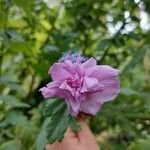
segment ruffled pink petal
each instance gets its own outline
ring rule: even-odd
[[[70,60],[67,60],[63,62],[63,68],[68,72],[73,75],[75,74],[75,70],[74,65]]]
[[[67,104],[69,108],[69,113],[73,116],[77,116],[79,112],[80,104],[81,103],[74,99],[69,99],[69,102],[67,98],[66,103],[69,103]]]
[[[80,107],[80,111],[84,112],[88,114],[95,115],[100,109],[103,103],[114,99],[117,95],[119,92],[119,88],[120,90],[119,84],[117,79],[109,79],[102,82],[102,84],[104,86],[100,86],[100,88],[101,90],[94,92],[88,92],[85,94],[84,95],[84,99],[81,103]]]
[[[120,88],[119,83],[117,79],[111,79],[113,78],[109,79],[108,79],[101,82],[102,87],[100,87],[100,90],[95,92],[92,92],[88,95],[90,95],[90,98],[91,96],[93,100],[101,102],[105,102],[113,100],[118,94],[120,90]]]
[[[97,64],[96,60],[93,58],[88,59],[86,62],[85,61],[82,65],[85,69],[88,68],[96,66]]]
[[[58,86],[61,84],[57,82],[52,82],[48,84],[47,83],[46,87],[41,88],[39,91],[41,91],[43,96],[45,97],[43,98],[49,98],[55,96],[57,92],[58,88]]]
[[[95,78],[85,76],[83,82],[83,84],[81,89],[81,93],[86,92],[92,89],[92,87],[96,86],[98,84],[98,80]]]
[[[59,84],[54,82],[50,82],[52,83],[47,84],[47,86],[40,89],[39,91],[41,91],[43,96],[45,97],[43,98],[47,98],[54,97],[54,96],[64,98],[68,106],[69,112],[71,115],[75,116],[79,113],[79,109],[80,105],[79,101],[75,100],[73,96],[68,91],[64,89],[60,89],[57,87],[61,85]]]
[[[106,79],[102,81],[101,80],[101,85],[102,83],[103,87],[100,93],[101,93],[100,97],[103,102],[105,102],[115,99],[118,94],[120,91],[120,85],[118,79],[114,78],[108,78],[110,79]]]
[[[74,63],[75,68],[74,66],[75,72],[76,73],[81,77],[83,77],[85,75],[85,71],[84,67],[80,64],[76,63],[75,65]]]
[[[71,93],[73,97],[74,95],[75,97],[75,89],[72,88],[68,85],[66,80],[64,81],[63,81],[59,87],[59,89],[67,91]]]
[[[57,96],[64,98],[66,103],[67,103],[68,109],[70,114],[74,116],[75,116],[79,113],[80,101],[79,103],[78,99],[75,98],[75,93],[74,89],[71,88],[67,83],[63,82],[59,87],[59,89],[56,94],[57,94]]]
[[[85,113],[88,114],[94,115],[101,109],[103,102],[97,101],[97,99],[94,99],[91,95],[87,96],[89,95],[86,95],[85,100],[81,102],[80,109],[80,111]]]
[[[49,73],[54,81],[62,81],[70,77],[72,75],[65,69],[64,68],[64,64],[62,63],[55,63],[50,69],[48,73]]]
[[[118,70],[111,67],[107,65],[99,65],[94,67],[88,68],[86,69],[86,73],[85,73],[87,76],[96,78],[101,81],[101,80],[106,79],[112,77],[114,77],[118,75]]]
[[[73,89],[68,85],[66,80],[64,81],[63,81],[59,87],[60,89],[67,90],[71,92]]]
[[[73,116],[74,116],[78,115],[79,111],[80,103],[77,99],[76,101],[75,99],[71,94],[70,92],[65,90],[61,90],[59,94],[58,92],[58,96],[59,96],[65,99],[66,105],[67,103],[69,113]]]

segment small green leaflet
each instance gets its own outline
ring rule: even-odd
[[[43,150],[45,146],[48,142],[47,135],[46,127],[47,127],[51,120],[52,119],[49,118],[45,119],[45,120],[41,128],[40,133],[39,133],[37,138],[36,141],[35,146],[36,144],[36,150]]]
[[[45,119],[41,130],[36,141],[36,144],[37,150],[43,150],[46,143],[51,143],[49,144],[56,142],[54,141],[58,141],[59,142],[63,140],[65,132],[69,126],[72,130],[76,132],[80,130],[80,126],[77,122],[75,117],[71,116],[68,112],[67,106],[64,100],[58,99],[48,99],[50,100],[46,100],[43,109],[43,115]],[[44,140],[44,144],[43,142]]]

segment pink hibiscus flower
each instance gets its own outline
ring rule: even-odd
[[[67,104],[69,111],[70,115],[76,116],[80,113],[78,112],[83,112],[88,114],[95,115],[100,109],[104,102],[106,102],[112,100],[116,97],[120,90],[119,82],[117,78],[118,74],[118,70],[115,69],[107,65],[97,65],[96,59],[92,58],[84,61],[81,61],[81,56],[78,56],[75,61],[71,61],[69,58],[53,65],[51,67],[48,73],[52,78],[52,82],[48,83],[45,87],[41,88],[40,90],[45,98],[55,97],[59,97],[64,98],[64,99]]]

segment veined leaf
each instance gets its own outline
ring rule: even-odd
[[[53,111],[53,109],[57,107],[61,102],[55,99],[49,99],[45,101],[43,113],[44,117],[50,117],[52,115]]]
[[[41,130],[39,134],[38,135],[37,139],[35,143],[36,145],[36,149],[39,150],[43,150],[45,146],[45,144],[49,143],[48,142],[46,128],[50,122],[51,120],[51,118],[47,118],[47,120],[46,118],[41,128]]]
[[[69,125],[69,126],[72,130],[76,132],[80,130],[80,126],[77,122],[75,117],[70,116]]]
[[[53,100],[53,102],[47,102],[49,103],[46,108],[45,113],[47,116],[50,115],[51,115],[51,120],[47,127],[47,136],[49,140],[50,143],[52,143],[56,141],[62,141],[64,136],[65,132],[69,126],[72,130],[77,131],[81,130],[80,129],[79,125],[76,123],[76,119],[69,114],[68,111],[66,103],[62,100]],[[50,99],[49,101],[51,101]],[[52,111],[49,111],[50,110]]]
[[[59,142],[63,140],[64,136],[65,133],[68,127],[69,127],[74,131],[76,132],[80,130],[80,127],[76,120],[76,118],[72,116],[68,113],[67,105],[66,104],[63,100],[50,99],[46,101],[45,102],[43,114],[46,119],[44,123],[40,133],[36,142],[36,144],[38,148],[38,150],[42,150],[44,147],[46,143],[46,141],[49,143],[54,143],[52,142],[58,141]],[[44,141],[44,142],[43,146],[39,146],[42,141]]]
[[[61,141],[63,140],[65,131],[67,130],[69,119],[68,113],[66,108],[65,105],[61,105],[61,107],[58,106],[56,109],[57,109],[56,113],[55,113],[52,115],[50,124],[47,127],[47,136],[50,143],[52,143],[56,141],[57,139],[57,141]]]

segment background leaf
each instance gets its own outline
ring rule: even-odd
[[[20,150],[21,147],[20,146],[19,142],[12,140],[10,141],[4,142],[0,147],[1,150]]]
[[[28,108],[31,106],[27,104],[19,101],[16,97],[9,95],[0,95],[0,100],[2,101],[11,107],[23,107]]]

